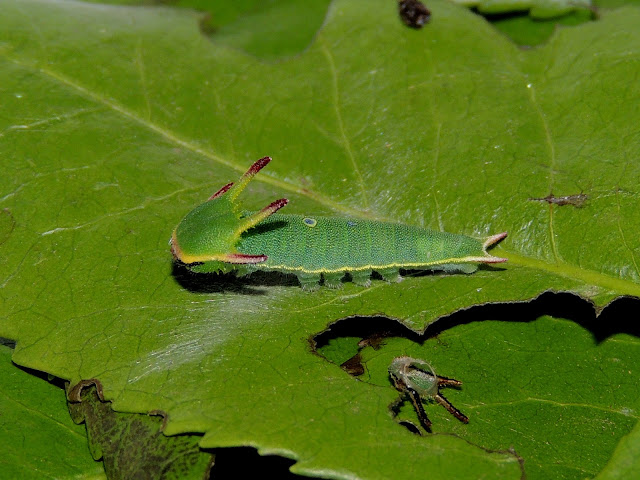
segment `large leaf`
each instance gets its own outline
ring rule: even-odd
[[[519,477],[521,469],[507,442],[494,449],[453,436],[416,437],[395,424],[386,407],[397,396],[392,387],[362,383],[310,351],[308,339],[339,318],[383,314],[419,330],[448,312],[487,302],[526,301],[549,289],[575,292],[601,307],[619,295],[640,295],[637,261],[639,216],[636,211],[640,169],[634,164],[639,128],[637,68],[640,49],[639,10],[630,8],[607,14],[599,21],[558,32],[544,48],[522,53],[477,16],[448,3],[433,2],[434,20],[420,32],[405,28],[398,19],[395,2],[336,1],[311,47],[296,58],[268,64],[237,50],[216,46],[198,32],[196,15],[175,10],[113,7],[62,2],[3,2],[0,30],[0,87],[3,98],[0,145],[5,174],[0,179],[2,303],[0,334],[18,340],[15,361],[74,381],[97,377],[116,410],[143,412],[158,409],[168,412],[167,433],[204,432],[204,447],[250,445],[297,459],[295,471],[342,478],[443,477]],[[166,240],[179,218],[223,184],[236,179],[253,160],[268,153],[275,159],[243,195],[248,208],[258,208],[285,194],[290,199],[289,212],[345,214],[404,222],[478,236],[508,230],[510,235],[498,252],[511,260],[505,269],[485,269],[471,276],[420,275],[390,286],[378,280],[369,290],[347,283],[342,291],[324,290],[309,295],[279,276],[265,275],[248,280],[192,276],[172,267]],[[530,199],[582,193],[589,197],[583,209]],[[517,375],[533,375],[525,364]]]

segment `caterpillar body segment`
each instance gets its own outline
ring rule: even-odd
[[[277,200],[258,212],[243,212],[236,199],[254,175],[270,161],[270,157],[264,157],[253,164],[236,184],[227,184],[204,203],[190,212],[174,230],[170,242],[174,258],[196,272],[236,272],[246,274],[258,270],[274,271],[295,274],[304,289],[316,289],[323,277],[325,286],[340,287],[346,272],[356,284],[370,286],[372,271],[377,271],[386,281],[400,281],[399,269],[424,270],[440,270],[471,273],[477,270],[479,264],[501,263],[507,260],[487,254],[487,249],[507,236],[504,232],[482,240],[462,235],[436,231],[408,225],[351,218],[279,214],[275,213],[289,202],[285,199]]]

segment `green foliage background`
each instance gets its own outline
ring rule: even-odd
[[[17,340],[13,361],[72,381],[97,378],[117,411],[144,413],[158,408],[169,415],[166,433],[199,432],[203,448],[246,445],[295,459],[294,472],[334,478],[455,478],[520,478],[610,476],[632,472],[638,444],[638,335],[618,316],[610,321],[623,326],[598,339],[566,320],[546,318],[457,325],[421,345],[389,341],[382,355],[362,352],[369,380],[354,378],[311,348],[310,339],[341,318],[364,326],[371,316],[386,316],[419,333],[441,316],[484,303],[527,302],[547,291],[571,292],[593,303],[598,310],[619,296],[640,296],[638,187],[640,12],[635,6],[602,12],[600,20],[557,31],[542,47],[522,51],[480,17],[448,2],[431,1],[432,22],[422,30],[407,29],[397,18],[395,1],[332,1],[325,17],[308,27],[314,34],[282,46],[264,41],[260,21],[238,29],[244,34],[209,38],[199,31],[199,14],[170,8],[117,7],[61,1],[0,1],[0,152],[5,173],[0,179],[0,336]],[[483,270],[471,276],[418,275],[392,286],[378,280],[369,290],[347,283],[343,289],[306,294],[285,278],[261,275],[247,280],[192,277],[172,265],[167,243],[171,230],[186,212],[265,154],[275,158],[242,197],[251,210],[285,195],[290,213],[350,215],[403,222],[476,236],[509,231],[496,253],[510,258],[506,268]],[[435,435],[418,437],[396,423],[387,408],[398,396],[385,377],[389,359],[402,352],[432,361],[438,372],[464,381],[464,388],[448,395],[472,420],[467,427],[431,408]],[[531,198],[584,192],[589,198],[584,208],[550,205]]]

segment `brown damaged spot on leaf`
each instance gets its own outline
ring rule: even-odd
[[[539,198],[531,197],[528,199],[532,201],[546,202],[549,204],[554,204],[560,206],[571,205],[577,208],[581,208],[588,199],[588,195],[583,193],[565,196],[556,196],[552,193],[544,197]]]
[[[359,376],[364,374],[365,370],[361,357],[360,353],[358,353],[347,360],[340,365],[341,368],[348,373],[353,376]]]
[[[101,401],[104,401],[102,384],[98,379],[92,378],[93,379],[82,380],[72,387],[67,389],[67,397],[70,402],[78,403],[82,401],[82,390],[88,387],[95,386],[97,395]]]

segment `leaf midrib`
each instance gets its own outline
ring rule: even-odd
[[[611,276],[611,275],[575,266],[562,261],[555,263],[548,262],[518,254],[504,249],[500,254],[509,260],[511,264],[532,268],[550,273],[574,280],[578,280],[590,285],[601,287],[612,291],[622,295],[628,295],[640,297],[640,285],[631,281]]]
[[[158,134],[170,142],[185,149],[232,169],[242,174],[246,172],[246,165],[239,165],[176,135],[165,128],[143,118],[120,104],[94,92],[64,75],[46,67],[35,67],[18,59],[5,55],[8,60],[23,68],[35,70],[64,85],[71,88],[87,98],[110,109]],[[289,182],[277,179],[267,174],[262,174],[255,179],[281,189],[305,196],[320,204],[328,207],[337,212],[356,217],[384,221],[390,221],[387,217],[349,207],[337,202],[326,196],[295,185]]]

